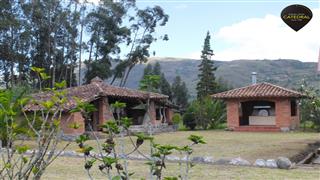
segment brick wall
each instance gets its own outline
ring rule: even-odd
[[[100,125],[104,124],[107,120],[114,119],[113,112],[111,110],[110,103],[109,105],[108,98],[106,97],[102,97],[101,99],[100,97],[99,104],[99,123]]]
[[[290,99],[279,98],[277,99],[256,99],[258,100],[262,100],[275,102],[276,125],[276,127],[280,128],[289,129],[296,129],[298,128],[300,123],[299,116],[299,110],[297,107],[297,115],[295,116],[291,116],[291,108]],[[227,100],[227,122],[228,128],[235,129],[233,128],[239,127],[239,103],[248,100],[240,100],[242,101],[236,100]]]
[[[172,120],[173,115],[174,113],[172,109],[170,108],[166,108],[165,110],[167,123],[170,125],[173,123]]]
[[[228,128],[231,128],[232,129],[239,126],[239,101],[237,100],[229,100],[225,103],[227,103],[227,122]]]
[[[72,114],[68,113],[64,113],[61,118],[61,123],[60,123],[63,133],[66,134],[78,135],[84,133],[85,131],[85,124],[84,119],[81,114],[80,112],[77,112]],[[74,123],[76,123],[80,125],[80,128],[76,129],[70,128],[70,125]]]
[[[280,128],[289,128],[291,124],[291,109],[290,100],[288,99],[278,99],[275,101],[276,111],[276,126]]]
[[[151,123],[155,125],[156,123],[157,125],[156,114],[156,109],[154,101],[150,101],[149,108],[149,113],[151,121]]]

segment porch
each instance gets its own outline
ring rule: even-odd
[[[276,126],[276,117],[275,106],[275,102],[266,100],[247,100],[249,101],[244,101],[239,103],[239,126],[254,126],[252,127],[261,126],[265,126],[269,127]]]

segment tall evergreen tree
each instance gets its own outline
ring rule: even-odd
[[[164,73],[161,73],[159,86],[160,90],[161,93],[167,95],[168,95],[170,100],[172,99],[172,92],[170,83],[169,83],[165,77]]]
[[[161,73],[161,66],[159,62],[156,62],[153,67],[153,74],[155,75],[159,75],[160,77]]]
[[[218,87],[216,82],[214,73],[217,69],[218,68],[214,67],[214,63],[210,58],[211,55],[213,55],[212,51],[210,47],[210,34],[208,31],[205,39],[201,57],[202,60],[199,66],[199,73],[198,78],[199,76],[199,81],[196,88],[197,92],[197,98],[200,99],[216,92]]]
[[[148,63],[144,70],[143,75],[143,77],[147,75],[152,75],[153,73],[153,69],[152,64],[149,63],[149,65]]]
[[[182,81],[180,76],[176,76],[173,83],[172,84],[171,88],[172,90],[172,100],[175,104],[179,106],[183,109],[187,107],[188,105],[188,99],[189,95],[188,94],[188,90],[186,86],[185,82]]]

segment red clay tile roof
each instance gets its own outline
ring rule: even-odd
[[[265,83],[261,83],[248,86],[234,89],[227,91],[211,95],[211,97],[221,99],[243,98],[264,98],[283,97],[297,97],[295,98],[304,97],[302,93],[292,90],[275,85],[269,83],[263,82]]]
[[[139,99],[144,100],[148,99],[148,95],[152,100],[164,101],[168,101],[168,96],[163,94],[155,93],[151,93],[144,91],[142,91],[114,86],[109,85],[105,83],[99,78],[94,78],[90,84],[80,86],[76,87],[72,87],[65,89],[67,93],[66,95],[68,100],[65,106],[66,109],[69,109],[75,106],[76,104],[75,98],[78,98],[84,102],[90,102],[101,97],[114,97],[118,98]],[[47,92],[42,92],[31,95],[38,101],[42,101],[49,100],[53,93]],[[39,109],[39,105],[31,103],[25,106],[25,110],[34,110]]]

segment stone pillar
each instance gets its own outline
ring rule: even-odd
[[[110,103],[109,105],[108,98],[106,97],[102,97],[101,99],[100,97],[99,104],[99,109],[98,107],[99,113],[99,125],[102,125],[103,124],[108,120],[114,119],[113,112],[111,110]]]
[[[239,101],[237,100],[228,100],[226,101],[227,105],[227,124],[228,128],[233,129],[237,127],[239,127],[240,124],[239,119]]]
[[[84,133],[85,131],[85,120],[82,116],[81,112],[77,112],[75,113],[71,113],[73,114],[68,113],[64,113],[61,118],[61,123],[60,121],[61,128],[64,134],[73,135],[79,135]],[[77,123],[80,127],[77,129],[71,128],[70,125],[74,124],[72,123]]]

